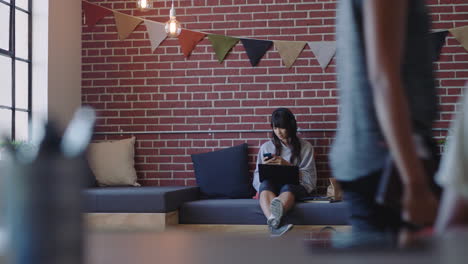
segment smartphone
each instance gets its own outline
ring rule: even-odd
[[[267,161],[268,160],[272,158],[272,154],[270,153],[265,153],[264,152],[263,157],[267,157]]]

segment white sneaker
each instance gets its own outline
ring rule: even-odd
[[[279,227],[283,213],[283,207],[282,203],[279,198],[275,198],[271,201],[270,206],[271,216],[268,218],[267,222],[268,226],[269,226],[275,229]]]

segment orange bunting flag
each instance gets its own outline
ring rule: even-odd
[[[182,29],[181,33],[178,37],[181,48],[184,55],[186,57],[190,56],[191,53],[198,43],[205,38],[206,34],[199,32],[192,31],[190,30]]]
[[[116,25],[119,37],[120,40],[124,40],[134,31],[137,26],[143,22],[143,20],[137,17],[132,16],[128,15],[115,11],[113,11],[114,17],[115,17]]]
[[[112,10],[93,4],[90,3],[86,1],[82,1],[82,8],[84,12],[85,16],[85,20],[88,27],[88,28],[92,28],[96,23],[106,16],[112,14]]]

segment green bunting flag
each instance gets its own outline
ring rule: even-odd
[[[209,34],[208,37],[216,54],[218,61],[221,63],[232,48],[233,46],[237,44],[240,39],[227,36],[211,34]]]

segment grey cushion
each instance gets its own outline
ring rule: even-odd
[[[238,224],[261,225],[266,224],[266,219],[261,210],[258,199],[211,199],[209,200],[201,200],[184,203],[179,211],[179,224]],[[284,217],[284,223],[289,223],[297,225],[347,225],[347,215],[348,217],[347,207],[345,202],[338,202],[334,203],[297,203],[295,207]]]
[[[120,213],[163,213],[173,211],[179,208],[185,202],[199,199],[199,187],[104,187],[102,188],[94,188],[83,190],[85,212]]]

